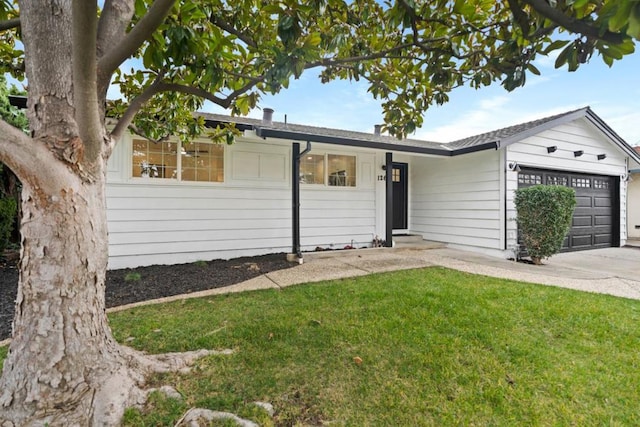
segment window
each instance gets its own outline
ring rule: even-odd
[[[322,184],[330,186],[349,187],[356,187],[356,156],[329,154],[307,154],[301,158],[300,165],[300,182],[306,184]]]
[[[593,183],[594,188],[597,189],[609,189],[610,187],[610,182],[608,179],[604,178],[602,179],[594,178]]]
[[[572,177],[571,180],[571,185],[572,187],[581,188],[591,188],[591,182],[589,178],[578,178]]]
[[[554,185],[567,186],[568,184],[568,178],[565,176],[561,176],[547,175],[546,180],[546,184],[549,185]]]
[[[132,170],[132,176],[136,177],[153,178],[164,178],[177,179],[177,144],[172,142],[155,143],[145,140],[133,140]]]
[[[330,186],[340,186],[355,187],[356,183],[356,156],[340,155],[334,155],[328,154],[328,168],[329,180],[328,182]]]
[[[183,145],[175,142],[156,143],[145,140],[134,140],[132,158],[132,177],[173,179],[183,181],[224,182],[224,147],[218,144],[197,142]]]
[[[300,165],[300,183],[311,184],[324,184],[324,155],[312,154],[306,154],[301,158]]]
[[[192,143],[184,146],[181,152],[182,157],[181,180],[186,181],[215,182],[222,182],[224,179],[223,156],[224,146],[207,143]]]
[[[542,184],[542,175],[530,173],[519,173],[518,178],[518,182],[521,184],[537,185]]]

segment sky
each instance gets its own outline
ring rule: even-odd
[[[450,95],[450,101],[442,106],[433,106],[425,113],[423,127],[408,137],[439,142],[448,142],[469,136],[573,110],[588,106],[631,146],[640,145],[640,45],[637,52],[618,61],[610,68],[595,54],[588,63],[573,72],[568,72],[566,67],[554,69],[554,57],[544,57],[536,62],[542,76],[528,75],[526,85],[509,93],[498,83],[486,88],[477,90],[466,87],[454,90]],[[275,109],[274,120],[283,121],[286,114],[288,123],[293,123],[357,131],[372,132],[375,124],[382,123],[383,117],[380,105],[367,91],[366,84],[337,81],[321,84],[315,72],[304,73],[299,80],[292,81],[289,88],[274,96],[264,96],[258,106],[262,108],[268,107]],[[227,112],[211,104],[206,104],[205,111],[226,114]],[[251,112],[250,117],[259,118],[263,115],[259,108]]]

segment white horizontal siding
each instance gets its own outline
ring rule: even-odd
[[[366,184],[362,187],[341,189],[317,186],[302,186],[300,203],[301,243],[303,250],[312,250],[319,246],[325,248],[341,248],[347,245],[364,246],[369,246],[375,234],[375,215],[376,211],[375,188],[371,185]]]
[[[640,173],[635,174],[631,175],[631,180],[628,185],[628,200],[627,204],[628,216],[628,238],[640,239]]]
[[[209,259],[292,251],[292,199],[290,178],[291,158],[291,143],[287,141],[241,141],[225,149],[225,181],[218,183],[200,183],[138,178],[131,178],[131,141],[126,139],[117,148],[109,168],[107,191],[107,213],[109,232],[110,269],[155,264],[170,264]],[[375,177],[373,173],[375,155],[359,150],[352,152],[341,150],[340,153],[357,155],[357,188],[340,188],[324,186],[301,186],[301,240],[303,247],[342,247],[347,244],[370,245],[375,227]],[[331,147],[325,147],[328,152],[334,152]]]
[[[110,269],[155,263],[166,264],[191,261],[198,259],[227,258],[233,253],[244,250],[261,253],[289,251],[291,243],[291,197],[289,188],[266,188],[259,191],[255,189],[214,185],[210,187],[190,186],[184,183],[172,185],[146,185],[138,179],[126,184],[112,184],[108,186],[107,197],[110,255]]]
[[[494,249],[500,249],[502,225],[500,219],[501,206],[499,164],[499,153],[495,151],[485,151],[449,158],[416,158],[412,163],[410,170],[410,232],[421,234],[424,239],[462,245]]]
[[[592,174],[598,174],[612,176],[619,176],[626,173],[626,155],[598,130],[585,119],[581,118],[569,123],[563,124],[530,137],[506,147],[506,163],[516,162],[522,167],[529,167]],[[515,247],[517,236],[516,212],[514,201],[514,192],[518,187],[518,172],[507,171],[506,175],[507,247]],[[620,225],[621,239],[624,240],[626,235],[626,185],[621,182],[620,191]],[[546,152],[548,146],[557,146],[557,151],[550,153]],[[574,151],[584,151],[583,156],[574,157]],[[606,158],[602,160],[597,160],[597,154],[605,154]]]

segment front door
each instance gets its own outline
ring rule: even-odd
[[[395,163],[394,161],[393,166],[392,178],[393,184],[393,230],[406,230],[408,227],[408,164],[404,163]]]

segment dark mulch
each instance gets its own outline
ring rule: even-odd
[[[111,270],[107,272],[106,299],[107,308],[136,302],[228,286],[247,280],[272,271],[288,268],[296,265],[286,261],[285,255],[281,253],[261,256],[172,265],[157,265],[132,269]],[[10,337],[18,279],[18,271],[15,261],[0,257],[0,341]]]

